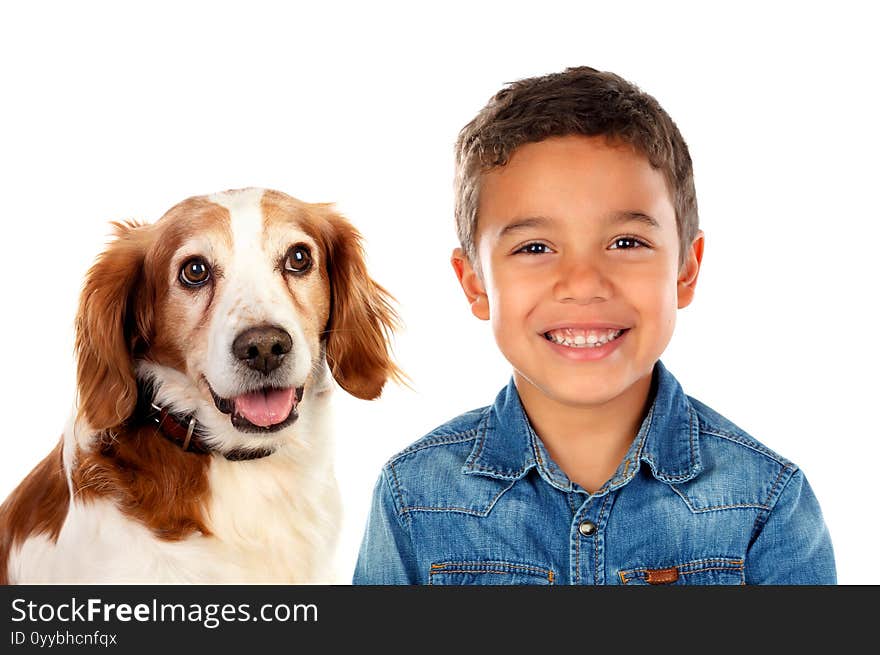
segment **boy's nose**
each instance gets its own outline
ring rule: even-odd
[[[611,286],[605,274],[596,263],[582,259],[568,261],[560,268],[558,280],[554,286],[554,294],[557,301],[581,304],[587,304],[608,299],[611,294]]]

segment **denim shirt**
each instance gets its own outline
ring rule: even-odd
[[[384,467],[374,491],[372,506],[353,579],[355,584],[507,585],[530,584],[646,585],[835,584],[836,574],[831,542],[818,503],[802,472],[708,407],[685,395],[675,378],[658,362],[654,368],[654,400],[625,458],[613,476],[593,494],[571,481],[550,457],[530,425],[512,379],[490,407],[468,412],[441,426],[392,458]]]

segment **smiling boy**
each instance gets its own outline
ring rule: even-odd
[[[354,578],[358,584],[834,584],[836,577],[831,543],[817,501],[800,470],[706,406],[687,396],[659,360],[672,336],[677,311],[692,302],[703,254],[690,156],[677,127],[654,99],[615,75],[584,67],[515,83],[501,90],[462,132],[457,143],[456,218],[461,247],[454,251],[451,262],[475,317],[491,322],[496,343],[513,368],[512,380],[491,405],[454,418],[391,459],[379,478]]]

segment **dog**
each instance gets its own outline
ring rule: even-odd
[[[308,204],[277,191],[250,188],[185,199],[153,224],[114,222],[115,237],[86,274],[75,323],[77,403],[57,446],[18,486],[0,508],[0,583],[97,583],[331,583],[341,504],[334,472],[329,400],[335,383],[351,395],[366,400],[377,398],[388,380],[400,381],[402,373],[391,357],[390,339],[399,322],[390,294],[368,276],[359,232],[328,204]]]

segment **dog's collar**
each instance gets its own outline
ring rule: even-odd
[[[220,452],[210,446],[205,442],[199,429],[199,425],[194,415],[183,416],[173,413],[166,407],[162,407],[156,403],[152,387],[149,383],[140,382],[138,386],[138,398],[141,409],[138,413],[146,420],[156,424],[160,433],[171,441],[177,444],[186,452],[197,454],[208,454]],[[236,449],[221,453],[227,460],[236,461],[259,459],[273,454],[276,450],[267,448],[259,449]]]

